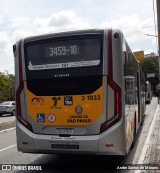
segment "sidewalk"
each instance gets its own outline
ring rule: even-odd
[[[154,119],[152,120],[154,121],[152,133],[150,139],[150,141],[147,151],[144,161],[145,164],[160,164],[160,104],[158,104],[157,107]],[[160,173],[160,170],[159,171]]]
[[[142,154],[144,151],[145,155],[144,156],[139,158],[138,164],[156,165],[158,164],[159,165],[158,167],[160,168],[160,103],[159,105],[158,103],[155,114],[154,115],[153,120],[151,124],[150,129],[148,133],[148,139],[146,139],[143,149]],[[160,173],[160,170],[159,168],[159,170],[151,170],[135,171],[135,173]]]
[[[16,124],[15,120],[11,120],[13,121],[5,122],[0,123],[0,131],[11,128],[16,126]]]

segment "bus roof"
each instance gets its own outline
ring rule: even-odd
[[[24,42],[28,42],[29,40],[29,42],[33,40],[34,41],[41,39],[47,39],[55,37],[56,39],[56,37],[71,36],[84,34],[88,35],[86,34],[98,34],[102,33],[106,30],[108,30],[112,28],[95,28],[93,29],[77,30],[71,31],[61,32],[46,34],[36,36],[32,36],[24,38]],[[119,29],[112,29],[114,31],[117,31],[122,32]]]

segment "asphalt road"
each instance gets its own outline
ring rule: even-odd
[[[13,121],[15,120],[15,116],[11,116],[10,114],[5,114],[1,116],[0,119],[0,123],[6,122]]]
[[[89,172],[87,171],[97,172],[101,171],[102,172],[106,172],[106,170],[108,170],[107,166],[109,166],[114,163],[123,163],[124,158],[118,157],[113,156],[113,157],[109,156],[105,157],[106,156],[81,156],[69,155],[65,155],[43,154],[26,154],[17,151],[16,144],[16,134],[15,129],[12,129],[8,131],[0,132],[0,164],[22,164],[24,165],[29,164],[27,165],[33,164],[38,165],[49,164],[53,165],[52,168],[52,172],[71,172],[69,171],[78,172]],[[17,173],[23,173],[26,171],[14,171]],[[4,171],[0,171],[1,172],[6,172]],[[7,171],[7,173],[9,172],[11,171]]]
[[[151,104],[147,105],[146,114],[143,125],[141,127],[137,135],[134,149],[131,149],[127,156],[126,157],[108,156],[87,156],[65,155],[43,154],[25,154],[17,151],[16,142],[16,132],[15,128],[9,129],[11,130],[1,131],[0,134],[0,164],[16,164],[29,165],[33,164],[38,165],[42,165],[46,164],[48,165],[52,165],[52,172],[57,173],[61,172],[62,173],[72,172],[77,173],[75,172],[82,173],[91,173],[95,172],[99,173],[114,172],[114,173],[118,172],[125,172],[123,171],[117,170],[115,166],[115,170],[108,170],[108,167],[114,167],[111,165],[117,164],[121,165],[126,164],[134,164],[138,163],[138,160],[140,156],[143,146],[145,140],[156,109],[157,103],[157,102],[156,98],[153,98]],[[20,173],[29,172],[27,171],[23,171],[19,170],[17,171],[0,171],[0,173],[9,173],[11,172]],[[46,171],[35,171],[38,172],[49,172],[51,171],[44,170]],[[126,172],[128,173],[133,171],[124,171]],[[49,166],[44,167],[47,169],[48,167]],[[32,172],[36,172],[34,171],[29,171]]]

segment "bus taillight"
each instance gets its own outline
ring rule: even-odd
[[[115,109],[114,107],[115,111],[115,114],[119,115],[120,113],[121,115],[121,108],[122,110],[121,105],[121,90],[120,85],[119,87],[116,83],[114,90],[115,94],[115,100],[114,98],[115,102]]]
[[[112,84],[114,83],[114,85],[111,85],[110,86],[114,91],[114,114],[111,118],[104,122],[101,126],[100,133],[102,133],[103,132],[116,123],[121,119],[122,114],[121,99],[121,90],[119,86],[117,84],[112,81]]]
[[[114,113],[112,117],[104,122],[101,126],[100,131],[101,134],[103,132],[116,123],[121,119],[122,114],[122,110],[121,95],[121,89],[119,85],[113,81],[113,61],[112,57],[113,59],[112,50],[112,31],[111,28],[108,32],[108,50],[107,48],[108,52],[108,85],[113,89],[114,93]]]
[[[28,130],[33,131],[31,124],[22,118],[21,108],[20,97],[22,91],[24,87],[23,80],[23,76],[22,65],[22,61],[21,46],[21,41],[19,42],[18,51],[18,58],[19,74],[19,85],[16,92],[16,112],[18,121],[28,129]]]

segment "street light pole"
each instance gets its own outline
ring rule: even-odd
[[[158,44],[159,48],[158,52],[159,56],[159,83],[160,81],[160,0],[156,0],[157,6],[157,20],[158,34]]]
[[[145,34],[147,36],[158,37],[157,35]]]

